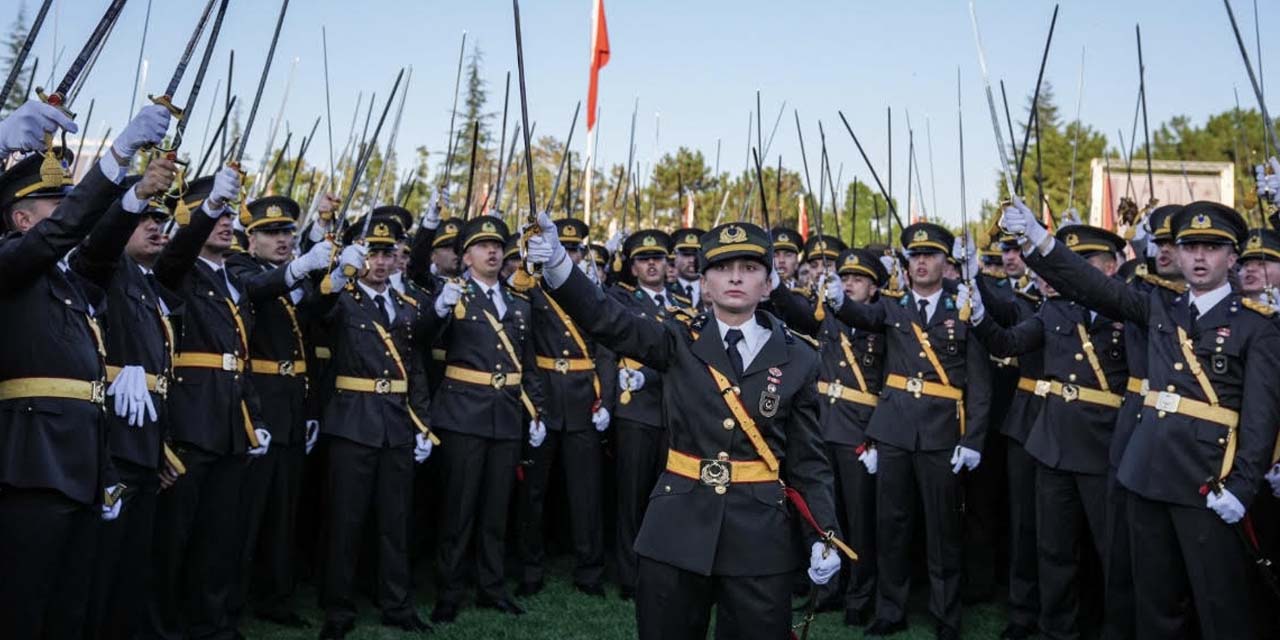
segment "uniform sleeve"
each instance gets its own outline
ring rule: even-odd
[[[435,287],[430,271],[432,246],[437,230],[423,227],[418,230],[414,237],[406,270],[406,275],[416,284],[429,291],[433,291]]]
[[[814,317],[814,305],[803,295],[780,285],[770,293],[769,299],[778,315],[789,327],[799,332],[816,338],[821,329],[821,324]]]
[[[108,287],[115,273],[124,249],[142,217],[123,208],[121,200],[116,200],[109,208],[103,218],[94,227],[85,241],[72,256],[69,262],[71,269],[94,284],[104,289]]]
[[[1231,472],[1226,479],[1224,486],[1248,508],[1263,483],[1263,476],[1271,464],[1277,442],[1277,426],[1280,422],[1280,385],[1274,384],[1274,377],[1280,369],[1280,332],[1274,323],[1269,323],[1247,348],[1243,392],[1237,438],[1237,448]]]
[[[859,303],[847,298],[836,312],[838,318],[846,324],[860,330],[876,332],[882,332],[885,327],[886,312],[884,305],[888,304],[883,297],[871,303]]]
[[[245,256],[235,256],[226,262],[226,268],[247,295],[255,302],[267,301],[288,293],[291,289],[286,281],[286,268],[283,266],[264,269],[254,260]]]
[[[578,269],[573,269],[568,279],[560,286],[548,292],[562,307],[573,321],[596,340],[620,355],[638,360],[657,370],[665,370],[675,353],[675,336],[661,323],[636,315],[621,303],[605,294]]]
[[[975,280],[988,316],[1001,326],[1008,327],[1018,322],[1018,308],[1013,296],[1003,295],[992,287],[993,278],[985,274],[980,274]]]
[[[1025,255],[1028,265],[1055,288],[1061,296],[1081,304],[1107,317],[1130,321],[1146,326],[1148,319],[1149,303],[1146,295],[1118,280],[1107,276],[1060,243],[1055,243],[1048,255],[1041,255],[1038,250]]]
[[[166,245],[157,258],[153,269],[158,281],[171,290],[179,289],[183,281],[194,265],[204,244],[215,227],[217,220],[200,210],[192,213],[189,223],[178,230]]]
[[[1043,323],[1037,315],[1009,327],[1004,327],[988,317],[973,327],[973,332],[992,355],[999,358],[1015,357],[1042,349],[1044,345],[1044,332]]]
[[[835,481],[831,463],[827,456],[819,425],[819,399],[816,389],[819,360],[815,357],[800,390],[793,397],[791,410],[786,427],[786,450],[784,474],[787,485],[796,489],[804,498],[816,522],[826,530],[835,532],[837,537],[841,536],[835,509],[833,490]],[[802,524],[808,544],[819,540],[819,535],[806,525]]]
[[[983,447],[990,417],[991,396],[993,392],[992,369],[989,358],[989,354],[980,339],[966,339],[966,386],[964,398],[965,410],[965,431],[959,443],[963,446],[981,452]]]
[[[600,395],[601,405],[612,414],[615,412],[616,404],[615,400],[617,389],[617,359],[612,351],[596,343],[594,347],[595,359],[595,371],[600,383]]]

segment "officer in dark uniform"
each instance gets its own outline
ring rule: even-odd
[[[537,449],[547,434],[541,417],[546,405],[541,376],[537,375],[532,308],[523,294],[514,293],[498,279],[507,229],[502,220],[488,215],[470,219],[461,230],[459,246],[469,275],[464,285],[452,280],[443,285],[429,316],[447,352],[444,379],[433,402],[431,424],[441,432],[443,489],[447,496],[439,534],[437,559],[440,585],[432,621],[447,622],[455,620],[463,597],[468,570],[465,564],[468,548],[474,540],[478,605],[514,615],[524,614],[524,609],[511,598],[504,583],[503,564],[508,512],[522,440]]]
[[[836,474],[836,500],[843,516],[842,525],[849,542],[861,555],[861,560],[850,568],[843,599],[837,606],[844,609],[846,626],[861,626],[867,623],[873,611],[875,589],[875,478],[876,464],[874,446],[865,433],[881,389],[885,338],[883,334],[850,328],[838,320],[832,310],[825,309],[821,320],[815,319],[815,304],[810,297],[779,286],[770,294],[773,307],[788,325],[818,340],[822,362],[817,387],[821,400],[820,425],[828,456]],[[860,303],[875,302],[889,276],[876,255],[867,249],[857,248],[844,250],[833,263],[843,284],[847,298]]]
[[[775,226],[769,231],[773,241],[775,267],[785,288],[791,289],[798,286],[797,280],[800,254],[803,240],[799,233],[790,227],[782,226]]]
[[[822,447],[816,384],[821,362],[810,343],[790,333],[776,317],[756,310],[770,288],[772,251],[766,231],[748,223],[730,223],[713,229],[702,238],[700,260],[703,291],[715,310],[688,322],[643,318],[599,290],[570,262],[545,213],[538,220],[544,231],[529,242],[529,260],[543,265],[543,281],[571,317],[602,343],[667,373],[662,395],[670,431],[668,463],[655,488],[635,547],[640,557],[636,611],[640,638],[705,638],[712,607],[717,609],[717,636],[729,638],[780,638],[789,633],[792,572],[800,567],[784,487],[808,498],[810,557],[810,577],[823,585],[839,572],[841,551],[835,549],[836,514],[832,494],[833,474]]]
[[[354,628],[356,567],[366,527],[373,526],[376,541],[376,601],[383,625],[414,633],[431,629],[416,613],[412,596],[408,547],[409,515],[413,485],[413,463],[426,461],[435,443],[425,420],[429,397],[421,361],[414,351],[414,342],[430,329],[424,318],[429,314],[388,285],[403,232],[396,218],[373,216],[362,244],[357,243],[364,225],[348,227],[339,266],[330,275],[334,292],[323,297],[322,310],[334,341],[335,392],[320,424],[328,445],[327,508],[328,545],[321,599],[326,614],[321,639],[341,639]]]
[[[689,301],[688,307],[695,309],[701,309],[700,282],[697,259],[700,239],[705,232],[701,229],[691,227],[677,230],[672,235],[674,264],[678,278],[674,284],[677,292]]]
[[[544,520],[543,515],[551,469],[557,458],[564,473],[573,550],[576,563],[572,578],[577,589],[589,595],[604,596],[602,583],[604,563],[601,492],[602,484],[602,453],[599,433],[608,429],[611,414],[602,404],[606,393],[612,393],[616,376],[601,377],[597,372],[598,351],[591,340],[540,287],[531,287],[526,291],[533,314],[533,337],[538,375],[542,376],[546,397],[542,419],[548,431],[545,443],[529,452],[524,461],[524,480],[520,485],[519,506],[521,566],[519,595],[531,595],[542,590],[545,578]],[[567,218],[556,221],[561,241],[575,264],[583,259],[582,244],[590,230],[582,220]]]
[[[185,209],[190,221],[176,233],[156,260],[154,271],[159,283],[179,295],[185,309],[174,362],[174,378],[169,387],[170,432],[173,448],[188,472],[159,496],[156,517],[155,571],[150,581],[147,637],[235,633],[230,599],[238,578],[241,541],[239,517],[246,456],[257,457],[268,452],[271,435],[247,373],[249,334],[253,325],[252,305],[241,281],[227,272],[224,256],[233,242],[231,201],[240,194],[240,173],[227,166],[214,176],[193,181],[175,207],[175,216]]]
[[[941,278],[945,261],[955,241],[951,233],[934,223],[916,223],[901,231],[901,242],[909,258],[910,289],[901,298],[883,297],[869,305],[844,300],[842,286],[827,285],[828,299],[839,312],[839,318],[857,329],[885,332],[885,386],[866,433],[877,444],[877,510],[878,590],[875,621],[866,629],[869,636],[887,635],[906,628],[906,603],[910,585],[911,541],[917,496],[923,501],[931,582],[930,610],[937,620],[938,638],[958,638],[960,623],[961,539],[959,471],[978,467],[986,433],[991,392],[989,354],[976,339],[970,339],[968,325],[961,320],[952,285]]]
[[[637,560],[634,545],[648,503],[649,495],[665,463],[667,440],[662,409],[662,373],[644,363],[628,357],[618,357],[617,361],[614,430],[616,448],[617,520],[615,543],[617,576],[622,598],[634,597],[637,573]],[[624,266],[634,285],[622,280],[606,292],[613,299],[627,306],[634,314],[659,322],[674,316],[675,312],[663,282],[669,235],[657,230],[642,230],[628,236],[620,252],[626,257]]]
[[[1248,229],[1239,213],[1220,204],[1200,201],[1188,204],[1170,218],[1176,260],[1190,289],[1179,295],[1158,287],[1144,294],[1098,273],[1049,236],[1023,204],[1006,208],[1001,225],[1028,238],[1024,249],[1029,265],[1063,293],[1106,315],[1146,325],[1149,384],[1139,419],[1121,459],[1117,480],[1131,492],[1127,500],[1139,638],[1163,638],[1196,635],[1193,619],[1197,620],[1202,638],[1251,638],[1254,612],[1240,590],[1248,581],[1248,562],[1240,537],[1233,530],[1262,486],[1262,478],[1270,462],[1280,418],[1280,391],[1270,378],[1280,367],[1280,334],[1271,309],[1233,291],[1227,277]],[[1194,603],[1194,618],[1185,604]]]
[[[1266,228],[1250,229],[1249,235],[1241,254],[1239,276],[1241,293],[1254,298],[1260,302],[1271,303],[1276,302],[1277,287],[1280,287],[1280,232]]]
[[[1045,637],[1076,637],[1081,634],[1080,595],[1098,592],[1100,585],[1092,585],[1081,569],[1080,559],[1086,556],[1081,532],[1087,531],[1098,557],[1105,557],[1108,448],[1128,374],[1123,338],[1123,324],[1062,298],[1050,298],[1033,316],[1007,329],[985,320],[980,297],[975,297],[973,322],[975,333],[996,357],[1015,357],[1042,350],[1043,376],[1024,385],[1045,402],[1026,440],[1026,450],[1036,461],[1036,522],[1041,600],[1039,630]],[[1115,277],[1119,264],[1117,255],[1127,244],[1120,236],[1095,226],[1069,225],[1058,230],[1057,239],[1108,277]]]
[[[116,519],[102,522],[97,546],[88,624],[96,637],[128,639],[135,635],[144,615],[145,578],[149,570],[156,496],[160,489],[159,470],[165,462],[162,453],[167,421],[165,402],[170,377],[175,338],[174,326],[182,305],[176,296],[155,282],[150,270],[163,245],[160,241],[161,225],[170,218],[169,211],[151,199],[161,195],[172,181],[178,167],[161,156],[148,164],[146,175],[126,179],[131,189],[115,203],[69,260],[71,270],[105,292],[103,323],[108,382],[120,387],[138,382],[151,401],[148,411],[122,415],[114,411],[107,414],[107,444],[118,480],[127,487],[121,497],[129,504]]]
[[[67,171],[70,154],[57,150],[38,150],[0,174],[0,216],[7,231],[0,241],[0,367],[0,527],[0,544],[9,551],[0,573],[0,627],[10,638],[71,637],[81,633],[89,597],[93,542],[99,513],[117,518],[123,503],[118,500],[122,488],[108,459],[103,408],[106,388],[103,338],[83,278],[65,272],[58,262],[89,233],[125,189],[121,184],[132,157],[142,145],[160,142],[169,121],[168,112],[143,109],[74,189]]]

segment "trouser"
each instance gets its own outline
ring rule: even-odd
[[[1127,502],[1132,494],[1117,481],[1115,475],[1116,469],[1112,468],[1108,470],[1107,525],[1104,562],[1105,594],[1105,607],[1103,637],[1107,640],[1128,640],[1135,637],[1135,599],[1130,546]]]
[[[982,464],[957,476],[961,484],[962,570],[962,598],[966,601],[986,601],[994,596],[996,588],[998,553],[1005,528],[1002,519],[1005,473],[1005,437],[987,437],[982,452]]]
[[[491,600],[507,597],[503,568],[506,529],[515,470],[520,454],[520,440],[497,440],[454,432],[443,432],[440,452],[443,468],[444,490],[448,498],[444,501],[437,555],[439,601],[456,604],[463,599],[468,572],[464,562],[467,551],[474,538],[475,564],[474,574],[479,594]]]
[[[961,526],[958,506],[959,480],[951,471],[950,450],[913,452],[882,443],[877,445],[878,459],[876,504],[877,512],[877,546],[879,571],[877,591],[877,619],[889,621],[905,620],[913,553],[918,551],[911,546],[918,497],[923,504],[926,536],[926,552],[930,587],[929,610],[941,624],[958,630],[961,618],[960,587],[962,557]]]
[[[542,582],[545,577],[544,508],[552,466],[558,455],[564,472],[572,543],[576,564],[573,574],[575,584],[592,586],[601,583],[603,571],[603,546],[601,497],[601,457],[600,436],[594,429],[570,432],[549,431],[540,447],[530,449],[525,457],[524,481],[520,486],[519,514],[521,559],[523,564],[520,579],[526,583]]]
[[[1135,595],[1137,637],[1141,639],[1164,640],[1169,638],[1240,639],[1252,637],[1252,616],[1247,595],[1249,562],[1237,533],[1213,511],[1202,506],[1192,507],[1154,501],[1130,492],[1127,502]]]
[[[240,490],[246,462],[244,456],[216,454],[178,445],[175,450],[188,470],[173,485],[158,494],[153,545],[153,569],[148,589],[148,625],[143,637],[174,638],[234,637],[234,622],[228,610],[228,601],[237,577],[241,544],[238,519]]]
[[[78,503],[58,491],[47,489],[27,489],[4,486],[0,488],[0,548],[5,550],[4,560],[0,564],[0,632],[7,638],[18,640],[41,638],[78,638],[83,631],[89,598],[93,547],[97,532],[98,506]]]
[[[1036,491],[1036,463],[1019,442],[1010,439],[1007,444],[1008,499],[1009,503],[1009,586],[1008,613],[1009,623],[1031,628],[1038,623],[1040,604],[1037,564]]]
[[[853,446],[827,443],[828,456],[836,475],[835,491],[838,507],[843,517],[841,524],[847,542],[859,556],[859,562],[844,562],[848,574],[844,596],[844,607],[846,611],[860,611],[872,606],[876,589],[876,527],[875,476],[868,473],[866,468],[858,458],[857,448]],[[834,585],[838,581],[833,581],[828,585]]]
[[[114,521],[100,521],[96,555],[93,565],[92,593],[89,607],[88,626],[94,638],[127,640],[134,637],[143,623],[147,580],[152,570],[152,544],[159,483],[156,469],[138,465],[116,458],[114,465],[122,482],[127,485],[120,514]]]
[[[778,640],[787,637],[790,630],[791,573],[757,576],[704,576],[642,556],[638,560],[636,610],[638,637],[642,640],[702,640],[706,638],[712,606],[716,609],[716,638],[739,640],[761,639]]]
[[[412,490],[413,464],[412,447],[408,444],[396,447],[370,447],[339,437],[329,437],[329,466],[326,481],[328,497],[328,541],[321,600],[327,622],[340,624],[352,621],[356,614],[354,597],[356,568],[366,526],[371,518],[375,529],[377,574],[376,604],[385,616],[396,618],[405,616],[412,611],[407,543],[409,494]]]
[[[1051,640],[1080,638],[1080,602],[1082,593],[1097,593],[1100,585],[1086,584],[1081,571],[1082,559],[1086,554],[1085,544],[1091,540],[1100,558],[1104,556],[1106,497],[1106,476],[1101,474],[1082,474],[1063,471],[1039,464],[1037,468],[1036,489],[1036,529],[1041,602],[1040,631],[1042,637]]]
[[[666,462],[667,434],[665,430],[618,418],[613,427],[617,448],[616,470],[617,482],[617,518],[615,548],[618,584],[625,591],[635,591],[637,577],[637,556],[634,550],[634,544],[648,504],[648,498]]]
[[[294,585],[294,533],[305,452],[303,442],[287,445],[272,445],[266,454],[251,461],[246,470],[241,495],[241,538],[243,542],[239,579],[232,597],[231,611],[240,614],[246,603],[251,601],[256,612],[287,612]]]

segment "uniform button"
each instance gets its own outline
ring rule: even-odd
[[[570,355],[570,351],[568,350],[563,350],[562,353],[563,356],[568,356]]]
[[[925,352],[922,351],[918,353],[918,357],[922,358],[926,358],[926,356]]]
[[[1174,364],[1174,369],[1177,371],[1182,371],[1184,367],[1183,363],[1179,362],[1175,363]]]
[[[725,418],[722,423],[723,428],[727,430],[732,430],[735,426],[735,421],[731,418]]]
[[[722,451],[717,454],[717,460],[722,461],[727,461],[729,458],[727,452]]]
[[[668,493],[672,492],[670,491],[672,490],[670,485],[665,485],[664,488],[664,492]]]
[[[1226,439],[1224,438],[1219,438],[1217,441],[1219,445],[1225,445],[1226,443]]]
[[[571,333],[569,331],[565,331],[564,334],[567,337],[571,337]]]
[[[1220,352],[1222,351],[1222,347],[1218,346],[1220,347],[1215,347],[1215,352],[1221,353]]]
[[[1069,381],[1075,382],[1077,378],[1076,374],[1072,373],[1074,374],[1069,374]]]
[[[1166,389],[1169,392],[1174,392],[1175,390],[1175,386],[1173,385],[1168,385]]]
[[[1084,355],[1080,353],[1078,353],[1074,355],[1074,359],[1077,361],[1081,361],[1084,359]]]
[[[724,495],[727,491],[727,487],[721,485],[714,488],[715,492],[719,495]]]
[[[1158,418],[1162,418],[1166,416],[1166,412],[1162,410],[1157,413]]]
[[[847,366],[846,365],[846,362],[844,361],[840,361],[838,366],[843,367]]]
[[[65,298],[64,303],[69,306],[72,304],[72,300],[70,299],[66,299]]]
[[[239,374],[233,374],[233,380],[238,380],[240,376]]]
[[[366,328],[366,325],[364,324],[359,324],[360,328],[362,329]]]
[[[501,350],[503,349],[503,345],[499,343],[500,344],[495,345],[497,350]]]
[[[384,369],[383,373],[384,377],[385,375],[389,375],[389,371]]]
[[[495,366],[497,370],[501,370],[503,367],[503,365],[501,364],[496,364]]]

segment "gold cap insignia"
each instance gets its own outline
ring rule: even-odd
[[[641,244],[645,247],[653,247],[657,245],[656,239],[650,235],[644,237]]]
[[[1066,239],[1066,243],[1068,247],[1078,245],[1080,241],[1078,235],[1073,233],[1067,235]]]
[[[275,218],[284,216],[284,213],[281,207],[277,205],[272,205],[267,208],[265,213],[265,217],[270,218]]]
[[[482,231],[488,233],[496,233],[496,226],[491,222],[485,221],[481,226]]]
[[[379,223],[373,227],[373,237],[387,238],[391,237],[390,228],[384,223]]]
[[[914,234],[912,240],[914,242],[925,242],[929,240],[928,232],[924,229],[918,229]]]
[[[1251,249],[1262,248],[1262,240],[1261,235],[1255,234],[1250,236],[1247,242],[1247,248]]]
[[[723,228],[719,235],[719,239],[721,243],[738,243],[747,240],[747,233],[745,229],[736,225],[731,225]]]
[[[1211,228],[1211,219],[1207,214],[1201,213],[1193,217],[1190,224],[1190,228],[1195,229],[1206,229]]]
[[[570,237],[577,237],[577,229],[573,226],[569,225],[564,228],[564,235]]]
[[[699,240],[695,234],[690,233],[686,235],[685,242],[687,243],[698,244]]]

